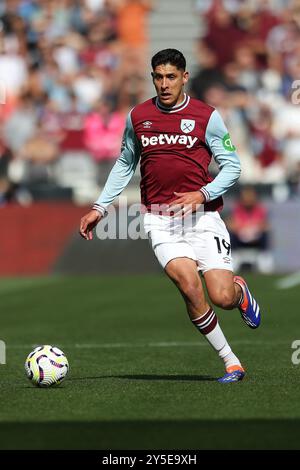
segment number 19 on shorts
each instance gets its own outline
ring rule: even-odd
[[[225,251],[227,256],[229,256],[231,251],[231,245],[223,238],[221,239],[220,237],[216,236],[215,235],[214,239],[216,242],[216,246],[219,254],[222,254],[223,251]]]

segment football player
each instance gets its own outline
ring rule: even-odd
[[[156,53],[152,59],[152,77],[156,92],[156,96],[133,108],[127,118],[121,153],[112,170],[101,194],[90,212],[81,219],[80,234],[87,240],[92,239],[92,230],[105,214],[107,208],[128,184],[139,161],[141,176],[141,199],[145,209],[144,225],[156,257],[170,279],[175,283],[182,295],[191,321],[205,337],[224,363],[225,374],[217,380],[223,383],[237,382],[243,379],[245,371],[238,358],[231,349],[224,335],[212,306],[206,298],[199,272],[203,275],[210,302],[226,310],[238,309],[245,323],[251,328],[257,328],[260,323],[260,309],[243,278],[233,274],[230,239],[229,234],[220,214],[223,204],[222,195],[238,180],[240,173],[240,162],[227,129],[218,111],[204,102],[192,98],[183,91],[189,77],[184,56],[179,50],[166,49]],[[219,166],[220,171],[214,179],[209,175],[208,167],[212,157]]]

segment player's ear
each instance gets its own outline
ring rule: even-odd
[[[189,77],[189,72],[185,71],[183,75],[183,82],[185,85],[188,81]]]

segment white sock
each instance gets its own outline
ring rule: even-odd
[[[232,366],[236,366],[237,365],[242,367],[240,362],[236,355],[231,351],[231,352],[226,355],[227,356],[222,357],[226,369]],[[220,353],[219,354],[220,356]]]
[[[205,336],[208,341],[218,354],[223,361],[226,369],[231,366],[235,365],[242,366],[239,360],[232,351],[221,329],[216,315],[212,308],[211,308],[202,316],[192,320],[193,323],[200,332]]]

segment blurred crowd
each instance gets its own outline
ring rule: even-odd
[[[300,170],[300,0],[200,0],[195,2],[197,11],[204,23],[203,33],[197,44],[197,53],[199,68],[194,75],[191,87],[193,95],[215,106],[222,114],[231,132],[231,136],[241,158],[243,170],[240,182],[270,185],[285,185],[289,188],[287,194],[299,194]]]
[[[146,20],[152,8],[152,0],[0,0],[0,204],[13,199],[25,204],[35,198],[70,197],[70,191],[81,202],[93,200],[99,189],[99,183],[106,178],[108,170],[119,153],[126,115],[129,109],[145,97],[145,68],[148,55],[148,42]]]
[[[127,112],[133,106],[146,98],[149,61],[147,20],[156,3],[152,0],[0,0],[0,205],[12,200],[25,204],[33,199],[46,198],[71,198],[79,202],[90,202],[98,196],[98,192],[119,152]],[[241,159],[243,168],[241,182],[288,187],[287,195],[300,194],[300,0],[195,0],[194,4],[202,33],[196,48],[198,67],[193,73],[190,83],[190,93],[218,108],[225,120]]]

